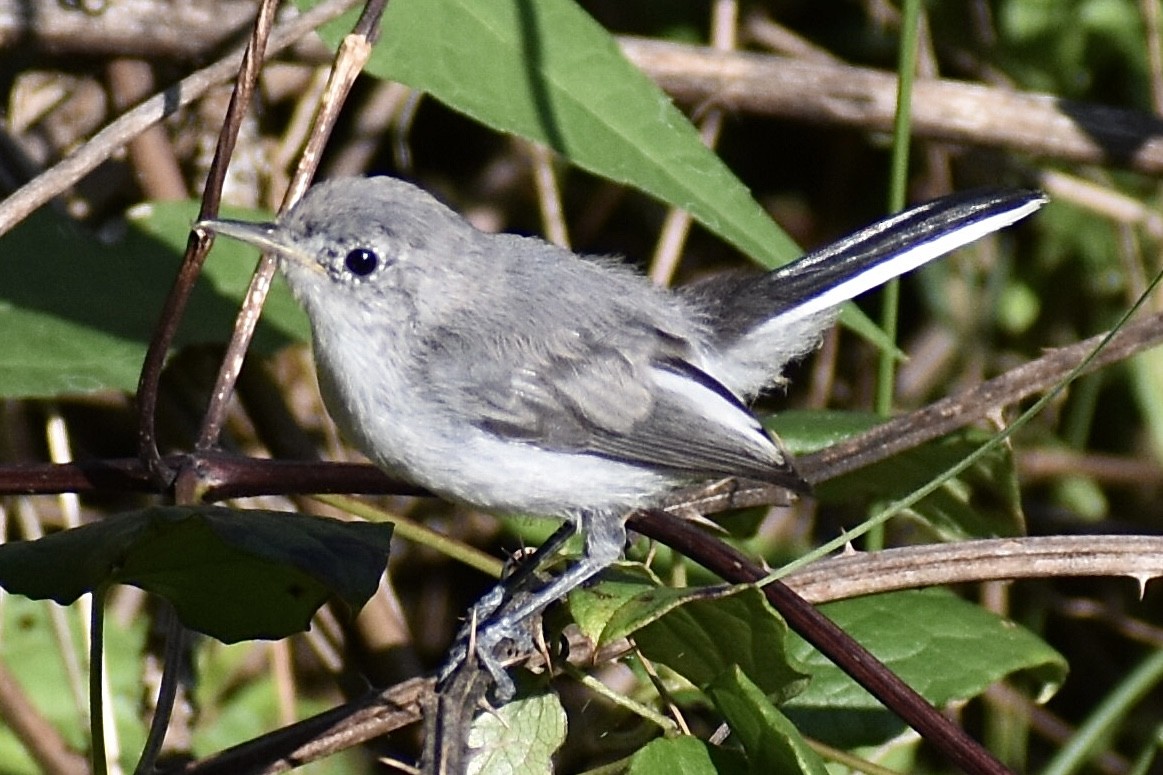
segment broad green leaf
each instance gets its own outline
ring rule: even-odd
[[[733,667],[715,679],[707,688],[707,693],[723,715],[735,739],[741,743],[749,761],[748,771],[757,775],[772,773],[808,773],[812,775],[826,775],[827,771],[822,760],[806,743],[798,730],[772,703],[765,694],[737,667]]]
[[[104,243],[48,209],[41,209],[0,239],[0,374],[0,397],[49,397],[108,389],[131,390],[136,386],[146,347],[172,283],[196,208],[193,203],[164,203],[137,208],[129,219],[127,232],[113,243]],[[180,330],[176,346],[224,342],[231,331],[241,297],[254,267],[255,252],[222,242],[209,259]],[[267,352],[307,335],[305,320],[281,282],[273,294],[255,341],[256,351]]]
[[[652,741],[633,756],[628,771],[629,775],[724,775],[745,772],[747,764],[741,752],[711,745],[695,737],[683,736],[674,738],[663,738]]]
[[[555,693],[547,692],[515,700],[492,712],[479,714],[469,731],[468,745],[474,752],[467,769],[471,775],[498,775],[507,773],[514,775],[551,775],[554,771],[552,756],[565,740],[567,724],[566,713]]]
[[[1023,535],[1026,530],[1013,456],[1008,446],[1000,445],[969,469],[915,505],[911,510],[946,539]],[[967,428],[816,486],[814,495],[820,502],[849,506],[862,503],[889,502],[908,496],[985,444],[992,437],[989,432],[974,428]],[[766,420],[765,425],[778,433],[793,454],[818,450],[884,422],[876,415],[848,412],[785,412]]]
[[[578,611],[582,606],[580,621],[593,630],[602,623],[599,643],[607,643],[632,634],[643,654],[654,661],[668,666],[697,686],[704,687],[724,671],[737,665],[767,693],[787,697],[802,688],[803,675],[785,653],[786,625],[770,606],[759,590],[750,586],[678,589],[640,585],[635,594],[636,582],[623,576],[613,582],[570,594],[571,610]],[[584,602],[588,599],[598,599],[587,611]],[[593,616],[595,608],[605,616]]]
[[[821,611],[874,654],[907,683],[937,707],[974,697],[999,680],[1020,672],[1035,688],[1035,695],[1042,701],[1054,693],[1065,677],[1067,665],[1063,657],[1033,633],[939,588],[890,593],[822,605]],[[789,640],[789,652],[812,676],[807,689],[788,702],[783,709],[805,733],[842,747],[878,743],[898,732],[900,724],[879,702],[795,634]]]
[[[306,629],[313,614],[330,596],[337,596],[353,609],[359,609],[375,591],[387,561],[391,525],[341,521],[291,513],[204,507],[158,507],[120,515],[34,540],[0,545],[0,585],[10,592],[67,605],[83,594],[108,584],[130,584],[167,598],[185,626],[226,642],[257,638],[279,638]]]
[[[382,33],[366,71],[411,86],[491,127],[544,143],[583,169],[642,190],[688,212],[715,233],[767,267],[785,263],[801,252],[754,200],[747,189],[712,151],[703,146],[694,127],[651,80],[625,59],[613,37],[571,0],[392,0],[383,16]],[[351,27],[355,15],[349,14],[321,31],[333,47]],[[301,7],[315,3],[299,0]]]

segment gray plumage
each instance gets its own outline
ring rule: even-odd
[[[394,178],[336,180],[318,185],[274,225],[210,220],[200,226],[271,250],[312,324],[315,356],[326,405],[347,436],[382,467],[444,496],[488,510],[567,517],[587,531],[587,554],[536,601],[507,618],[486,645],[515,630],[512,625],[617,558],[624,538],[623,519],[632,508],[650,504],[676,485],[735,475],[804,491],[784,451],[749,412],[744,403],[780,379],[784,364],[814,348],[842,301],[1032,212],[1045,200],[1038,192],[997,190],[950,197],[886,220],[780,270],[748,279],[729,275],[675,291],[660,289],[615,260],[581,256],[533,238],[482,233],[427,193]]]
[[[312,322],[315,352],[327,406],[344,431],[375,461],[395,473],[457,500],[492,509],[565,516],[577,509],[622,509],[639,505],[679,481],[736,475],[798,487],[784,454],[747,412],[736,393],[706,372],[712,361],[707,313],[690,300],[653,286],[615,261],[576,255],[533,238],[481,233],[426,193],[399,180],[383,177],[318,184],[266,237],[279,242],[280,266]],[[367,277],[354,274],[345,264],[351,250],[373,249],[380,263]]]
[[[274,249],[292,289],[310,317],[325,399],[335,419],[368,456],[389,470],[449,497],[488,509],[567,516],[580,509],[625,509],[646,503],[680,482],[735,475],[803,489],[785,454],[749,414],[742,403],[778,380],[786,362],[813,348],[835,316],[836,304],[780,326],[771,324],[803,300],[884,256],[865,256],[854,266],[826,253],[761,277],[709,280],[677,293],[657,288],[616,261],[580,256],[534,238],[482,233],[430,195],[398,179],[378,177],[317,184],[277,225],[210,223],[211,229]],[[978,211],[1003,205],[1009,223],[1042,201],[1027,191],[979,198]],[[370,273],[361,276],[347,264],[352,251],[369,251]],[[854,236],[841,246],[864,248]],[[883,228],[872,246],[883,249]]]

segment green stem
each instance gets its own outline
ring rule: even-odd
[[[902,21],[898,57],[898,84],[896,110],[894,121],[889,202],[889,212],[897,212],[904,208],[907,190],[911,132],[911,100],[917,56],[921,13],[920,0],[905,0],[902,10]],[[892,410],[895,372],[895,352],[890,348],[881,351],[878,371],[877,412],[886,417]],[[898,325],[899,283],[895,280],[884,286],[881,327],[892,342],[896,342]]]
[[[906,200],[911,134],[911,101],[918,49],[921,12],[920,0],[904,0],[902,11],[902,21],[898,57],[898,87],[894,125],[888,210],[894,213],[903,209]],[[898,337],[900,282],[895,279],[885,284],[881,295],[882,307],[880,326],[893,346],[881,350],[878,365],[876,400],[876,413],[887,418],[893,410],[896,360],[896,344]],[[868,534],[865,547],[869,551],[883,548],[884,540],[883,530],[879,527]]]
[[[170,601],[160,597],[160,609],[165,621],[166,643],[161,683],[154,713],[142,754],[134,771],[134,775],[146,775],[153,772],[164,742],[171,718],[186,654],[188,632],[179,620]]]
[[[413,541],[436,550],[449,557],[497,578],[501,576],[504,564],[494,557],[441,534],[413,521],[377,508],[363,501],[343,495],[313,495],[313,499],[373,522],[389,522],[394,525],[394,536]]]
[[[1150,655],[1109,694],[1090,715],[1086,722],[1072,735],[1069,741],[1055,756],[1042,772],[1042,775],[1069,775],[1083,767],[1098,748],[1110,740],[1115,726],[1128,716],[1130,709],[1163,681],[1163,650],[1157,650]]]
[[[92,772],[96,775],[107,775],[103,703],[103,616],[106,587],[101,585],[95,588],[92,595],[90,649],[89,658],[89,704]]]

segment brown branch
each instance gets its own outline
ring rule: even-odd
[[[65,158],[11,195],[0,203],[0,235],[6,233],[35,210],[72,185],[119,149],[150,127],[201,96],[212,87],[228,80],[237,73],[243,52],[237,51],[186,78],[118,118]],[[301,16],[276,28],[266,55],[272,56],[355,4],[355,0],[329,0]]]
[[[1107,334],[1101,334],[1083,341],[1055,350],[959,394],[939,400],[919,410],[887,422],[851,439],[797,459],[797,467],[810,483],[820,482],[860,468],[944,435],[1030,396],[1050,389],[1065,379],[1102,341]],[[1121,360],[1163,342],[1163,314],[1154,314],[1140,321],[1131,323],[1118,332],[1087,366],[1086,374]]]
[[[992,413],[1050,389],[1063,380],[1107,335],[1100,334],[1078,343],[1057,349],[972,388],[886,422],[863,433],[815,452],[796,457],[796,468],[809,483],[818,484],[886,459],[983,419]],[[785,494],[778,488],[757,483],[740,481],[729,487],[700,488],[676,493],[666,503],[667,510],[708,514],[730,509],[778,503]],[[1085,373],[1116,363],[1163,342],[1163,312],[1126,325],[1088,365]]]
[[[226,174],[246,112],[250,107],[261,69],[261,65],[277,3],[267,1],[261,4],[255,26],[232,91],[223,128],[219,134],[198,216],[199,221],[217,216]],[[225,391],[219,386],[212,392],[209,406],[204,414],[202,426],[195,449],[204,452],[216,443],[226,414],[227,402],[232,391],[233,380]],[[200,268],[213,242],[213,235],[202,234],[197,240],[191,235],[190,245],[198,244],[201,249],[198,253],[188,249],[183,264],[183,270],[187,262],[194,263]],[[231,353],[233,342],[228,347],[226,362],[236,361],[240,370],[243,354]],[[150,391],[156,393],[160,370],[149,384]],[[152,411],[148,417],[142,412],[142,426],[153,423]],[[254,282],[245,300],[250,302],[254,292]],[[143,369],[142,388],[146,385],[147,369]],[[270,276],[261,284],[264,289],[269,287]],[[192,290],[192,286],[182,290],[187,296]],[[155,348],[156,338],[151,344],[151,353]],[[170,346],[167,340],[163,354]]]
[[[1017,465],[1019,476],[1023,482],[1028,483],[1058,478],[1068,475],[1082,476],[1093,479],[1102,484],[1130,486],[1158,486],[1163,483],[1163,466],[1151,456],[1136,457],[1088,452],[1084,453],[1068,449],[1046,447],[1031,449],[1023,447],[1017,457]]]
[[[95,13],[86,10],[83,3],[30,3],[26,0],[0,0],[0,47],[8,51],[25,43],[54,54],[131,56],[154,60],[161,56],[194,60],[243,33],[255,16],[254,4],[214,0],[185,0],[176,3],[153,0],[119,0],[103,4],[103,8]]]
[[[797,459],[797,465],[809,482],[818,483],[887,458],[982,419],[990,413],[1048,389],[1063,379],[1102,339],[1103,334],[1054,351],[973,388],[887,422],[853,438]],[[168,459],[170,465],[197,466],[203,502],[260,494],[329,492],[423,494],[421,490],[390,478],[368,465],[251,459],[215,454]],[[133,461],[112,460],[69,464],[18,463],[0,466],[0,494],[38,494],[105,491],[151,491],[143,468]],[[729,487],[703,488],[678,493],[668,501],[668,508],[708,514],[735,508],[785,502],[785,491],[747,482],[734,482]],[[1090,371],[1115,363],[1163,342],[1163,313],[1127,325],[1089,365]]]
[[[136,178],[146,199],[159,201],[186,199],[188,193],[180,165],[166,129],[162,124],[155,124],[128,144],[129,154]],[[114,109],[119,112],[126,110],[151,95],[155,91],[154,75],[151,65],[143,60],[120,57],[110,61],[106,67],[106,75]]]
[[[421,702],[432,694],[434,681],[430,679],[412,679],[382,692],[372,693],[361,699],[232,747],[190,765],[179,771],[191,775],[231,775],[241,772],[279,773],[363,743],[381,735],[419,721]]]
[[[1163,119],[1144,112],[1060,99],[1052,94],[1024,92],[960,81],[921,78],[914,82],[912,132],[920,138],[1004,149],[1061,161],[1122,166],[1151,175],[1163,172]],[[709,48],[632,38],[618,39],[626,56],[680,102],[697,105],[709,102],[729,110],[880,131],[891,131],[896,101],[897,75],[869,68],[756,54],[718,51]]]
[[[919,79],[914,86],[913,131],[919,138],[1001,148],[1059,161],[1122,166],[1148,174],[1163,172],[1163,120],[1146,112],[1060,99],[1052,94],[1023,92],[949,79]],[[729,110],[879,131],[891,129],[895,102],[896,74],[842,63],[750,53],[719,52],[703,47],[623,37],[619,41],[628,58],[675,98],[690,105],[712,104]],[[0,0],[0,45],[7,47],[24,39],[61,53],[103,53],[150,58],[163,54],[182,57],[204,54],[243,29],[253,12],[245,3],[164,4],[151,0],[129,0],[110,4],[103,13],[91,16],[59,4],[42,4],[33,25],[18,0]],[[314,48],[312,62],[326,61],[327,52]],[[186,21],[176,21],[175,14],[193,17]],[[207,22],[206,14],[222,14]]]
[[[963,771],[975,775],[985,773],[1001,774],[1010,772],[978,742],[931,706],[928,702],[844,631],[781,581],[768,581],[760,587],[765,596],[793,630],[895,713]],[[723,541],[711,538],[692,524],[661,511],[638,512],[630,521],[634,529],[663,543],[697,562],[730,583],[754,583],[768,578],[768,571]]]
[[[1131,577],[1142,586],[1149,580],[1163,575],[1163,537],[1136,535],[1085,535],[1081,536],[1049,536],[977,540],[906,547],[873,552],[856,552],[818,561],[784,578],[784,582],[809,602],[819,603],[897,590],[961,583],[1029,578],[1115,576]]]
[[[271,460],[214,453],[205,455],[175,455],[164,458],[165,465],[176,471],[187,471],[196,482],[201,502],[210,503],[228,499],[268,494],[314,494],[335,493],[386,494],[424,496],[429,493],[412,485],[392,479],[375,467],[364,464],[306,461]],[[157,492],[157,488],[145,466],[138,459],[112,459],[61,464],[47,463],[19,463],[0,466],[0,494],[42,495],[68,492],[81,494],[103,492]]]
[[[146,468],[137,459],[114,459],[107,460],[60,464],[52,463],[11,463],[0,466],[0,494],[31,495],[69,493],[122,492],[156,492],[156,487]]]
[[[83,757],[70,750],[53,725],[42,716],[31,703],[16,679],[4,664],[0,662],[0,717],[43,772],[49,775],[66,775],[89,772],[88,764]]]

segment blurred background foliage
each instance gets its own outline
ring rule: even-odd
[[[1047,189],[1054,201],[1027,223],[906,279],[898,346],[910,357],[900,368],[894,405],[904,412],[1113,326],[1160,269],[1159,182],[1120,163],[1089,165],[983,147],[916,140],[907,176],[910,203],[981,184],[1031,185]],[[10,290],[28,281],[28,309],[52,303],[73,326],[43,334],[49,340],[101,348],[73,338],[89,330],[89,306],[119,322],[112,346],[128,362],[99,391],[54,380],[6,390],[0,443],[5,461],[129,457],[136,453],[132,353],[143,346],[182,245],[192,206],[161,202],[196,198],[229,91],[224,86],[161,125],[153,157],[119,151],[47,210],[0,240]],[[415,180],[487,229],[545,234],[535,175],[546,168],[555,172],[570,242],[580,252],[621,255],[647,271],[668,211],[660,201],[544,156],[543,150],[388,82],[368,77],[359,83],[323,161],[321,176],[392,173]],[[327,615],[309,635],[277,644],[199,645],[196,658],[204,675],[191,706],[193,749],[202,755],[358,691],[365,680],[384,685],[437,664],[462,612],[490,581],[420,546],[395,543],[390,583],[354,625]],[[926,4],[921,47],[922,72],[1089,105],[1120,107],[1154,117],[1163,110],[1163,28],[1155,0],[935,0]],[[1163,356],[1151,351],[1081,380],[1018,435],[1006,475],[1018,478],[1021,511],[1030,534],[1105,532],[1159,533],[1163,522]],[[1147,654],[1163,646],[1158,591],[1148,587],[1145,599],[1124,579],[1032,581],[960,592],[1032,628],[1071,663],[1073,674],[1047,707],[1031,706],[1004,686],[964,710],[965,723],[1025,771],[1039,771]],[[81,28],[48,46],[33,20],[23,34],[9,36],[0,77],[6,95],[0,186],[6,194],[67,153],[139,97],[174,81],[234,39],[226,33],[194,52],[157,46],[112,54]],[[726,111],[716,152],[783,229],[804,249],[818,247],[887,213],[891,137],[883,130]],[[258,455],[355,459],[324,418],[306,348],[301,320],[283,296],[245,373],[225,441],[231,449]],[[825,58],[892,72],[898,57],[899,8],[882,0],[739,0],[738,48],[803,58]],[[267,66],[226,189],[230,206],[270,212],[281,197],[307,116],[317,98],[327,52],[314,40]],[[244,278],[237,261],[215,254],[213,279],[165,375],[161,421],[167,449],[190,449],[232,312]],[[84,747],[76,703],[58,703],[76,689],[77,669],[45,666],[45,650],[55,648],[70,666],[79,636],[61,619],[49,646],[28,647],[52,628],[49,615],[5,599],[2,661],[32,696],[59,700],[41,708],[74,746]],[[763,403],[763,410],[869,410],[874,406],[876,349],[848,330],[790,372],[791,386]],[[867,516],[875,501],[866,499],[750,514],[742,534],[773,561],[795,557]],[[596,0],[580,3],[610,33],[703,45],[711,37],[711,3]],[[642,726],[572,687],[562,691],[578,723],[560,759],[562,771],[578,771],[634,750],[648,735]],[[494,553],[514,548],[546,526],[497,520],[437,502],[393,498],[384,504]],[[139,495],[105,493],[80,499],[12,498],[1,502],[10,539],[141,504]],[[1130,773],[1162,739],[1163,696],[1156,687],[1109,735],[1083,772]],[[747,264],[748,258],[696,225],[685,243],[675,282]],[[112,627],[137,655],[148,603],[125,589],[111,602]],[[117,700],[131,762],[142,715],[142,684],[122,677]],[[87,271],[116,277],[124,295],[97,298],[82,281],[74,301],[48,293]],[[0,373],[24,375],[46,352],[31,333],[0,362]],[[10,734],[0,731],[0,773],[35,771]],[[889,529],[888,545],[935,539],[931,523],[901,520]],[[250,2],[190,0],[220,21],[245,17]],[[318,772],[375,771],[371,758],[352,754],[314,766]],[[112,20],[113,3],[56,3],[55,11]],[[159,185],[141,167],[160,153],[177,177]],[[317,502],[270,497],[257,505],[320,511]],[[374,752],[408,756],[415,742],[402,735]],[[717,107],[712,101],[679,106],[698,120]],[[910,771],[948,772],[922,752]],[[168,9],[166,0],[142,1],[138,14]],[[876,319],[880,303],[872,294],[859,305]],[[584,730],[607,729],[598,750]],[[1111,197],[1132,216],[1112,218]],[[55,324],[29,317],[30,333]]]

